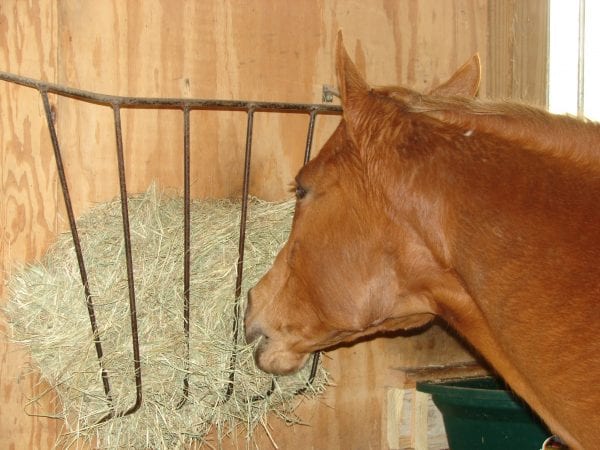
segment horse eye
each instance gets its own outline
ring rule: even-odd
[[[297,184],[295,191],[296,199],[299,200],[300,200],[305,197],[305,196],[307,192],[302,186],[298,185]]]

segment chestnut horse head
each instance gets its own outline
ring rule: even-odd
[[[372,94],[345,51],[340,36],[338,40],[337,59],[338,79],[345,114],[339,126],[319,153],[296,177],[296,211],[290,236],[271,269],[249,293],[249,305],[246,315],[246,333],[248,341],[262,338],[255,355],[258,366],[269,373],[285,374],[298,370],[305,362],[311,352],[377,332],[420,327],[433,319],[435,311],[425,289],[440,270],[444,270],[423,241],[418,238],[410,222],[391,211],[395,198],[393,174],[381,165],[386,159],[373,157],[371,147],[381,145],[371,139],[382,140],[363,115],[378,113],[367,111],[372,96],[414,102],[421,95],[411,90],[397,87],[383,88]],[[480,69],[478,56],[474,56],[447,81],[431,90],[430,94],[445,96],[475,96],[479,85]],[[393,149],[396,135],[385,136]],[[389,236],[399,234],[405,237],[400,241],[392,240]]]
[[[475,57],[448,81],[425,95],[403,88],[370,89],[346,53],[339,36],[337,52],[337,72],[344,118],[318,155],[299,172],[296,178],[297,203],[291,234],[271,269],[249,293],[245,322],[247,341],[258,341],[255,356],[259,368],[280,375],[300,369],[311,352],[378,332],[422,327],[438,315],[461,334],[573,449],[596,448],[600,439],[600,390],[593,387],[600,376],[600,182],[600,127],[596,124],[564,118],[525,106],[476,102],[472,98],[479,84],[479,63]]]

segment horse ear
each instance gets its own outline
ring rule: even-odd
[[[479,55],[475,54],[452,75],[450,79],[430,90],[429,94],[441,96],[456,96],[475,97],[479,88],[481,77],[481,64]]]
[[[341,100],[345,110],[348,105],[351,108],[356,101],[365,97],[368,93],[370,88],[359,73],[357,68],[350,58],[345,49],[341,29],[337,35],[336,58],[336,66],[339,89]]]

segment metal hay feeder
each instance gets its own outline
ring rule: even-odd
[[[141,361],[137,327],[136,296],[133,269],[123,143],[120,112],[122,108],[161,109],[181,110],[183,114],[184,219],[183,312],[183,329],[186,341],[186,369],[189,365],[190,345],[189,335],[190,325],[190,110],[244,111],[247,115],[243,184],[236,279],[234,297],[234,315],[232,322],[234,343],[238,343],[241,315],[240,298],[242,288],[246,223],[248,205],[253,123],[254,112],[267,112],[309,114],[309,119],[304,156],[304,164],[309,162],[315,125],[317,115],[340,115],[341,107],[333,105],[251,101],[128,97],[104,95],[57,85],[0,71],[0,80],[36,89],[41,95],[67,214],[85,297],[96,354],[101,371],[101,376],[108,412],[98,420],[97,424],[135,413],[143,403],[142,392],[143,382],[141,370]],[[90,289],[88,278],[62,158],[62,154],[53,118],[53,113],[48,97],[49,93],[85,102],[109,107],[113,110],[115,133],[122,221],[124,237],[129,303],[129,314],[132,336],[133,362],[135,381],[135,402],[128,408],[115,411],[110,377],[103,364],[104,349],[99,334],[94,305],[94,296]],[[223,403],[228,402],[235,388],[235,370],[237,354],[233,351],[229,360],[229,377],[223,389],[225,393]],[[295,394],[303,393],[314,379],[318,369],[319,353],[314,353],[310,375],[306,386],[297,390]],[[181,400],[176,404],[178,409],[187,403],[190,386],[188,370],[183,380]],[[273,378],[270,388],[263,394],[252,398],[251,402],[261,400],[272,395],[275,383]]]

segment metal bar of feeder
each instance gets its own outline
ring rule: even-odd
[[[110,410],[98,423],[104,422],[112,418],[128,415],[138,410],[142,403],[142,379],[133,270],[126,181],[120,112],[120,108],[171,109],[182,109],[184,114],[184,330],[186,341],[186,360],[183,395],[176,408],[182,407],[186,403],[189,393],[189,349],[190,301],[189,297],[190,279],[190,131],[189,110],[216,110],[245,111],[247,115],[247,129],[237,269],[234,310],[233,333],[234,346],[238,343],[241,315],[240,299],[243,276],[243,265],[249,189],[253,122],[254,112],[306,113],[310,115],[304,159],[304,164],[309,162],[316,118],[318,114],[340,115],[341,106],[316,104],[200,99],[126,97],[107,95],[66,87],[0,71],[1,80],[37,89],[42,95],[60,180],[85,293],[97,355],[101,369],[104,388]],[[61,155],[48,98],[48,92],[92,103],[112,107],[114,114],[121,202],[127,270],[136,391],[136,402],[126,410],[115,414],[108,375],[103,365],[103,353],[78,234]],[[235,350],[230,357],[229,380],[222,405],[228,401],[233,393],[237,355]],[[296,395],[304,392],[313,381],[317,373],[319,357],[318,352],[313,355],[311,371],[306,385],[297,390]],[[274,377],[265,395],[253,397],[251,401],[263,399],[271,395],[276,387]]]
[[[243,271],[246,229],[249,189],[253,126],[253,122],[255,110],[251,105],[247,112],[247,122],[243,182],[239,232],[237,269],[236,277],[234,307],[233,332],[233,341],[234,347],[237,346],[239,334],[241,317],[241,311],[240,300],[243,277]],[[233,351],[230,359],[229,378],[224,399],[221,403],[226,403],[232,397],[235,378],[235,368],[237,357],[237,352]]]
[[[126,185],[126,177],[124,157],[120,109],[118,105],[113,106],[115,127],[117,158],[118,158],[119,180],[125,247],[128,283],[132,340],[134,359],[134,365],[136,385],[136,400],[133,406],[128,409],[123,415],[129,414],[137,410],[141,406],[142,396],[141,360],[140,356],[138,332],[134,277],[133,270],[132,252],[130,232],[127,190]]]
[[[190,231],[191,227],[190,220],[191,211],[190,206],[190,109],[186,105],[183,110],[184,126],[184,162],[183,166],[184,170],[184,268],[184,312],[184,319],[185,355],[184,369],[183,392],[182,398],[177,405],[177,409],[183,407],[188,400],[189,390],[190,343],[190,267],[191,263],[190,256]]]
[[[298,395],[302,394],[307,391],[308,387],[311,386],[316,376],[318,370],[318,366],[320,358],[320,352],[314,352],[313,355],[311,370],[309,374],[309,377],[305,385],[294,392],[294,395]]]
[[[239,243],[238,250],[237,274],[235,290],[236,299],[240,297],[241,293],[243,274],[243,269],[245,242],[247,215],[250,178],[252,141],[253,129],[254,109],[250,108],[247,114],[247,127],[245,153],[243,181],[242,194],[242,201],[240,223]],[[236,306],[240,306],[238,301]]]
[[[304,159],[304,166],[308,163],[310,159],[313,139],[316,119],[318,112],[317,110],[311,110],[309,117],[309,125],[308,127],[306,143]]]
[[[79,269],[81,281],[84,288],[84,292],[87,310],[92,330],[94,344],[101,372],[101,377],[105,394],[107,399],[108,406],[112,411],[112,398],[109,378],[103,362],[103,349],[99,335],[99,333],[92,296],[90,290],[88,278],[80,240],[70,195],[59,143],[48,97],[48,92],[44,90],[40,90],[44,107],[45,114],[50,135],[56,164],[70,229]]]
[[[203,99],[162,98],[148,97],[128,97],[100,94],[88,91],[66,87],[5,72],[0,71],[0,80],[7,81],[41,90],[98,104],[109,106],[118,105],[122,108],[144,108],[153,109],[157,108],[174,109],[182,109],[184,105],[192,109],[247,111],[251,109],[258,112],[306,113],[316,109],[321,114],[328,114],[339,115],[342,107],[334,105],[295,103],[258,101]]]
[[[136,388],[136,398],[134,404],[126,410],[118,412],[112,411],[97,422],[100,423],[104,422],[114,417],[122,417],[133,413],[139,409],[142,403],[142,386],[141,363],[139,344],[135,290],[130,232],[128,202],[126,183],[126,175],[124,157],[122,131],[120,111],[120,106],[114,103],[113,107],[119,182],[124,239],[129,299],[130,326],[132,335],[132,342],[134,373]]]

